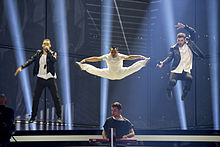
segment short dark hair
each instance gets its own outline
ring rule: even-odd
[[[2,102],[7,101],[7,98],[5,94],[3,93],[1,93],[0,96],[0,100],[1,104]]]
[[[186,38],[186,34],[184,33],[178,33],[177,36],[177,38],[183,38],[181,37]]]
[[[112,46],[111,47],[111,48],[119,50],[118,49],[118,47],[114,45]]]
[[[119,111],[120,110],[122,109],[122,104],[119,103],[119,102],[114,102],[111,106],[113,107],[117,107]]]
[[[6,98],[5,94],[3,93],[1,93],[0,96],[0,98]]]

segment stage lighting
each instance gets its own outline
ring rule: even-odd
[[[101,37],[101,55],[106,54],[109,52],[111,39],[111,33],[112,15],[112,11],[113,1],[101,1]],[[100,128],[102,129],[106,119],[107,111],[108,90],[108,79],[104,78],[101,78],[101,82],[100,107]],[[102,62],[101,64],[101,68],[102,68],[106,67],[106,63]]]
[[[169,48],[174,44],[176,43],[176,33],[174,25],[175,25],[174,20],[172,4],[170,0],[163,0],[165,1],[161,1],[162,7],[163,7],[162,12],[162,14],[165,19],[165,24],[164,22],[167,31],[166,33],[168,37],[166,38],[168,38],[167,43],[168,41],[167,48]],[[181,128],[181,129],[185,130],[187,129],[187,125],[185,113],[184,102],[180,100],[182,92],[182,85],[180,81],[178,81],[176,85],[174,91],[175,89],[175,94],[178,111]]]
[[[210,56],[211,71],[210,69],[211,84],[212,102],[213,116],[214,128],[215,130],[219,130],[220,125],[219,122],[219,85],[218,81],[219,81],[218,77],[219,75],[218,71],[219,66],[218,57],[218,34],[219,30],[217,29],[219,28],[218,21],[218,0],[210,0],[212,1],[208,1],[208,9],[209,19],[208,23],[209,33],[209,42]]]
[[[65,0],[54,0],[53,2],[54,6],[53,10],[54,14],[54,21],[56,36],[57,47],[59,52],[59,58],[58,56],[59,63],[58,61],[59,65],[61,84],[62,98],[64,98],[64,103],[66,107],[64,110],[65,110],[65,123],[66,121],[68,125],[68,129],[72,129],[72,121],[71,106],[71,102],[70,85],[69,70],[68,45],[67,23],[66,19],[66,15]]]
[[[19,67],[25,63],[25,57],[23,41],[21,29],[20,25],[18,12],[17,7],[17,1],[11,0],[5,0],[4,3],[6,13],[8,17],[8,22],[10,29],[12,40],[15,50],[14,49],[17,65]],[[29,115],[31,114],[32,102],[31,87],[30,89],[29,76],[26,68],[19,74],[19,78],[21,82],[22,90],[24,95],[26,110]]]

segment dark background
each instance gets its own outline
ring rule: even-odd
[[[154,66],[168,55],[166,27],[165,29],[164,18],[161,9],[161,0],[149,0],[145,1],[141,0],[134,1],[130,0],[117,0],[118,5],[129,47],[131,54],[140,54],[151,57],[151,60],[147,67],[130,76],[118,81],[109,81],[107,116],[111,115],[110,106],[114,101],[118,101],[123,104],[123,116],[127,117],[134,125],[136,129],[180,129],[179,117],[175,98],[169,101],[166,96],[166,87],[168,82],[169,72],[169,65],[160,70]],[[100,107],[100,78],[80,70],[74,63],[86,57],[101,55],[101,8],[102,0],[66,0],[67,26],[69,51],[71,98],[73,109],[72,119],[74,124],[82,124],[89,127],[92,126],[99,127]],[[209,40],[211,36],[208,35],[208,0],[172,0],[174,13],[174,23],[182,22],[196,29],[198,33],[197,44],[206,55],[206,60],[195,59],[192,72],[193,78],[192,89],[185,100],[186,120],[189,129],[213,129],[211,86],[210,68],[211,64],[209,59],[213,57],[209,53]],[[37,49],[41,49],[42,42],[45,37],[51,39],[52,50],[60,50],[56,48],[54,23],[53,10],[52,0],[19,0],[17,4],[22,35],[24,42],[24,50],[27,59],[33,55]],[[15,49],[12,43],[7,17],[4,7],[4,0],[0,0],[0,87],[0,92],[5,93],[8,98],[8,105],[15,110],[15,116],[20,119],[25,119],[26,112],[23,93],[21,87],[21,82],[18,77],[14,77],[13,74],[20,65],[16,65],[16,60]],[[111,44],[119,46],[120,53],[128,54],[119,25],[117,14],[114,7],[113,9],[112,40]],[[33,66],[29,66],[28,69],[30,79],[32,95],[36,79],[32,74]],[[61,73],[57,63],[57,73],[58,77],[57,81],[60,97],[62,94],[60,80]],[[54,106],[48,89],[45,96],[48,98],[47,107],[50,108]],[[39,107],[39,111],[44,109],[44,94],[42,94]],[[134,62],[129,61],[125,61],[125,67]],[[93,65],[100,67],[100,63],[93,63]],[[63,53],[58,51],[58,55]],[[219,56],[219,50],[216,56]]]

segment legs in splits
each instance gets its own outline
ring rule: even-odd
[[[104,69],[97,68],[94,66],[89,64],[83,63],[83,64],[79,62],[76,62],[76,64],[81,68],[79,69],[84,70],[89,73],[100,77],[106,78],[110,78],[110,76],[108,75],[110,75],[107,68],[102,68]]]
[[[146,58],[145,60],[141,60],[136,62],[130,66],[128,67],[123,67],[117,72],[113,71],[109,71],[109,69],[107,68],[99,69],[101,68],[96,68],[96,67],[89,64],[88,64],[77,62],[75,63],[81,68],[79,69],[84,70],[89,73],[94,75],[109,79],[114,80],[119,80],[124,78],[138,71],[146,65],[150,59],[151,58]]]
[[[141,60],[136,62],[130,66],[128,67],[124,67],[122,68],[122,72],[118,75],[119,77],[117,78],[122,79],[138,71],[142,68],[146,66],[146,65],[150,59],[151,58],[146,58],[145,60]]]

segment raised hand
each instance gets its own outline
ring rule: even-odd
[[[178,29],[177,30],[184,28],[186,26],[183,24],[178,22],[178,24],[174,26]]]
[[[156,65],[157,67],[162,68],[163,66],[163,62],[161,60],[160,63]]]

